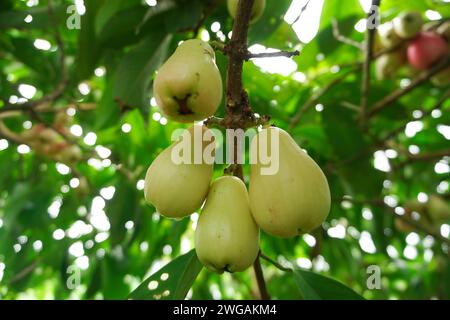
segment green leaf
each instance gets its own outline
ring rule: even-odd
[[[141,300],[166,299],[175,300],[184,299],[189,290],[203,267],[197,257],[195,250],[191,250],[190,252],[175,259],[141,283],[138,288],[133,291],[129,296],[130,299]],[[151,282],[151,288],[148,287]],[[152,289],[155,285],[156,289]]]
[[[49,15],[47,7],[37,7],[27,10],[14,10],[4,11],[0,10],[0,29],[18,28],[19,29],[46,29],[52,27],[52,20]],[[66,16],[66,5],[62,5],[54,7],[54,17],[58,23],[63,21]],[[33,18],[31,22],[27,23],[24,18],[31,14]]]
[[[81,28],[78,40],[78,47],[76,59],[77,73],[79,80],[83,80],[89,78],[96,67],[101,55],[101,49],[95,31],[95,23],[97,15],[103,3],[103,0],[85,0],[86,12],[82,17],[81,22]]]
[[[364,300],[364,298],[345,285],[333,279],[309,271],[298,269],[294,269],[294,276],[301,294],[305,300]]]
[[[149,86],[154,72],[166,57],[168,47],[172,37],[156,31],[152,34],[143,40],[126,55],[124,57],[117,70],[116,80],[114,88],[115,98],[122,104],[133,107],[138,107],[142,109],[149,104]]]

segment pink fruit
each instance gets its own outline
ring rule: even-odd
[[[426,70],[437,61],[448,53],[449,49],[448,44],[441,36],[431,33],[424,32],[419,34],[416,38],[412,40],[408,47],[407,53],[409,62],[412,66],[420,70]]]

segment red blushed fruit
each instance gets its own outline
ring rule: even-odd
[[[409,63],[414,67],[420,70],[426,70],[433,64],[449,52],[448,43],[440,36],[433,33],[421,33],[409,44],[407,52],[408,56]]]
[[[428,32],[423,32],[417,36],[414,40],[412,40],[408,47],[408,59],[410,64],[415,68],[420,70],[424,70],[428,69],[431,65],[444,56],[448,53],[448,43],[440,36],[436,34]]]

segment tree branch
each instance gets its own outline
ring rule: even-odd
[[[332,20],[332,25],[333,35],[336,39],[337,40],[345,44],[355,47],[360,50],[362,50],[364,49],[362,44],[359,42],[351,39],[344,36],[340,33],[339,26],[337,21],[334,17]]]
[[[378,102],[367,112],[367,117],[371,118],[386,108],[392,103],[402,97],[406,95],[427,81],[432,77],[450,65],[450,56],[447,56],[435,65],[430,69],[422,73],[415,79],[406,87],[395,91],[394,92]]]
[[[303,105],[299,107],[296,113],[292,118],[289,125],[289,130],[293,129],[298,123],[301,119],[304,114],[311,108],[315,106],[326,93],[335,86],[340,83],[348,77],[351,74],[360,69],[360,65],[355,65],[350,69],[345,72],[340,76],[331,81],[315,94],[312,95]]]
[[[371,64],[373,57],[373,49],[374,39],[376,28],[368,28],[367,33],[365,47],[365,58],[363,66],[363,71],[361,93],[361,99],[360,120],[360,124],[365,128],[366,120],[366,116],[369,98],[370,92],[370,72]],[[376,6],[379,7],[381,0],[372,0],[372,7]],[[368,13],[368,21],[372,13],[370,10]]]
[[[246,58],[247,61],[251,59],[266,58],[281,57],[285,57],[290,58],[294,56],[297,56],[301,53],[297,50],[293,51],[280,51],[276,52],[258,53],[247,53]]]
[[[237,10],[236,16],[234,21],[231,41],[225,46],[225,51],[229,58],[227,73],[226,115],[223,122],[227,128],[241,128],[245,129],[245,125],[249,120],[253,121],[255,117],[248,103],[248,97],[243,87],[242,80],[243,65],[248,51],[247,44],[248,31],[250,23],[250,18],[254,0],[239,0]],[[258,254],[258,256],[253,265],[260,293],[261,299],[270,299],[266,286]],[[237,159],[238,155],[236,142],[234,145],[234,165],[233,170],[234,175],[243,180],[243,172],[242,165],[237,165]]]
[[[20,104],[16,104],[6,103],[4,107],[0,108],[0,113],[14,111],[28,112],[36,108],[41,105],[55,100],[59,98],[64,92],[69,82],[68,72],[65,63],[65,50],[61,36],[58,30],[58,27],[53,8],[53,4],[51,0],[48,0],[48,10],[49,16],[54,26],[54,37],[58,47],[59,51],[60,76],[60,80],[54,90],[40,99],[32,101],[28,101],[24,103]]]
[[[425,233],[432,236],[437,239],[443,243],[450,245],[450,239],[442,236],[439,232],[435,230],[430,226],[421,224],[420,222],[413,219],[405,215],[399,215],[381,199],[354,199],[346,196],[336,201],[342,202],[343,201],[348,201],[355,204],[366,205],[374,205],[385,209],[389,209],[386,211],[398,218],[416,229],[417,230]]]

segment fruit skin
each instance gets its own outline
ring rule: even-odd
[[[242,271],[251,266],[256,259],[259,251],[259,229],[254,220],[250,211],[248,194],[244,183],[238,178],[231,176],[224,176],[214,181],[211,186],[206,202],[199,219],[195,233],[195,245],[198,258],[208,269],[217,273]]]
[[[393,77],[398,70],[405,64],[406,60],[406,53],[402,50],[397,50],[395,52],[383,55],[377,59],[375,65],[376,71],[376,75],[378,80],[384,80]]]
[[[445,22],[437,28],[436,32],[445,38],[446,38],[447,41],[450,41],[450,21],[447,21]]]
[[[417,69],[421,70],[425,70],[432,66],[433,64],[447,54],[449,50],[447,42],[440,36],[432,33],[424,33],[419,34],[416,38],[412,40],[408,47],[407,52],[408,59],[410,64]]]
[[[251,211],[257,223],[261,229],[270,234],[281,237],[293,237],[302,233],[308,232],[320,226],[326,218],[330,210],[331,203],[329,186],[326,178],[319,166],[306,154],[284,130],[273,127],[265,128],[254,137],[251,144],[251,167],[249,192]],[[272,135],[279,135],[279,164],[278,171],[272,175],[263,175],[261,171],[262,165],[257,156],[259,141],[269,141],[268,151],[262,148],[262,154],[271,155],[276,155],[277,149],[271,145]]]
[[[395,31],[394,26],[392,22],[388,22],[379,26],[377,30],[381,46],[384,48],[388,49],[394,47],[398,45],[402,42],[402,40],[397,34]]]
[[[450,219],[450,206],[440,197],[436,195],[430,195],[430,196],[427,203],[427,211],[432,220],[438,223],[440,223],[444,222],[449,219]]]
[[[212,134],[205,126],[193,126],[185,131],[181,138],[176,142],[159,154],[147,170],[144,188],[145,198],[148,203],[154,206],[161,215],[171,218],[181,218],[191,214],[201,207],[207,195],[213,172],[213,163],[207,163],[203,161],[197,164],[192,162],[177,164],[172,161],[172,150],[180,147],[184,139],[191,139],[190,144],[192,157],[194,153],[194,141],[195,137],[194,132],[203,134],[207,131]],[[201,149],[202,153],[210,142],[202,141]]]
[[[265,8],[266,4],[266,0],[255,0],[253,5],[251,14],[250,19],[250,23],[253,23],[257,21],[263,15]],[[236,17],[237,8],[239,0],[227,0],[227,5],[230,16],[234,18]]]
[[[217,110],[222,99],[222,79],[219,71],[215,63],[215,55],[214,51],[209,44],[197,39],[192,39],[184,42],[178,47],[174,53],[163,65],[159,70],[154,81],[153,89],[156,101],[162,112],[166,117],[175,121],[186,123],[201,120],[213,115]]]
[[[422,15],[418,12],[407,11],[409,12],[403,12],[398,15],[393,21],[394,29],[398,36],[405,39],[409,39],[415,37],[420,31],[424,23]]]

